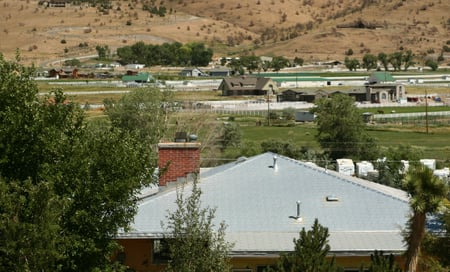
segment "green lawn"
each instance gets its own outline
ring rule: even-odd
[[[375,138],[381,147],[394,147],[400,145],[410,145],[419,148],[423,153],[423,158],[429,158],[436,159],[440,161],[450,161],[450,129],[446,128],[429,128],[429,134],[425,133],[425,128],[418,128],[408,127],[404,128],[382,127],[370,127],[369,134]],[[265,126],[245,125],[241,126],[243,134],[242,139],[246,141],[260,142],[271,139],[277,139],[291,142],[298,146],[303,146],[311,148],[320,148],[315,139],[317,131],[313,124],[298,124],[291,127],[269,127]]]

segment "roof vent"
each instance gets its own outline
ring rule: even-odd
[[[333,195],[329,195],[327,196],[326,197],[326,201],[329,202],[335,202],[339,201],[339,198],[337,196]]]
[[[277,170],[277,156],[274,156],[273,159],[273,166],[274,170]]]
[[[297,210],[296,216],[289,216],[289,218],[293,218],[294,219],[298,222],[302,222],[303,220],[301,216],[301,208],[300,210],[301,205],[301,201],[298,201],[296,202]]]

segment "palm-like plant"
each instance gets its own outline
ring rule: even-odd
[[[426,216],[429,213],[433,213],[437,211],[446,196],[447,190],[444,182],[434,175],[432,170],[422,165],[420,166],[412,167],[408,172],[403,182],[403,189],[410,194],[410,204],[412,211],[412,215],[409,221],[408,230],[405,237],[408,247],[406,254],[406,258],[405,269],[410,272],[416,271],[420,254],[421,244],[425,234]]]

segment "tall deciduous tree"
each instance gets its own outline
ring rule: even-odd
[[[335,264],[334,257],[329,260],[327,258],[330,248],[328,241],[329,234],[328,229],[319,224],[318,219],[315,219],[312,229],[307,231],[303,227],[299,234],[299,239],[294,239],[294,243],[295,247],[293,252],[281,256],[274,270],[282,272],[318,272],[339,271]]]
[[[194,181],[192,185],[192,190],[189,196],[185,196],[183,189],[178,189],[176,202],[177,210],[173,212],[169,212],[167,225],[165,226],[168,233],[167,237],[170,259],[168,264],[167,271],[182,271],[186,272],[207,271],[213,271],[224,272],[229,271],[230,267],[228,253],[233,245],[225,241],[225,235],[226,225],[222,221],[216,231],[213,221],[215,217],[215,208],[208,207],[204,208],[201,207],[201,190],[198,186],[198,182]]]
[[[317,115],[316,121],[318,128],[318,132],[316,138],[321,146],[330,156],[333,159],[348,157],[356,159],[362,159],[369,160],[377,157],[377,147],[374,139],[367,134],[366,125],[363,121],[362,117],[357,108],[352,97],[341,94],[337,94],[329,98],[320,99],[317,103],[317,107],[313,110]]]
[[[408,246],[406,254],[406,260],[405,267],[407,271],[412,272],[417,271],[421,251],[422,241],[425,235],[426,219],[427,214],[436,212],[447,195],[448,190],[443,181],[436,176],[433,175],[433,171],[427,167],[419,164],[417,167],[411,167],[404,180],[403,189],[411,195],[410,204],[412,211],[412,215],[409,221],[405,236],[405,240]]]
[[[380,53],[379,53],[377,57],[379,61],[380,61],[383,66],[385,71],[389,70],[388,69],[389,62],[388,55],[386,53],[382,52]]]
[[[105,112],[109,118],[113,126],[120,129],[137,135],[139,139],[144,141],[149,144],[156,144],[164,134],[167,128],[168,117],[173,108],[173,93],[168,90],[160,91],[159,88],[148,87],[143,89],[135,90],[123,96],[119,101],[109,100],[104,101],[105,107]]]
[[[365,54],[363,57],[362,64],[363,68],[367,69],[367,71],[377,68],[377,57],[375,55],[369,54]]]
[[[38,98],[36,84],[31,78],[33,70],[19,64],[17,60],[12,62],[6,61],[0,55],[0,95],[3,97],[0,102],[0,181],[0,259],[0,270],[23,271],[88,271],[107,269],[111,265],[109,257],[117,246],[113,239],[118,230],[127,227],[133,218],[136,208],[136,192],[143,186],[151,182],[152,165],[148,148],[138,139],[126,131],[106,126],[93,127],[84,121],[84,114],[79,105],[69,102],[60,89],[45,98]]]

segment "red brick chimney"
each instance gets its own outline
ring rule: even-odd
[[[200,167],[200,143],[196,142],[171,142],[167,143],[158,143],[158,165],[161,175],[159,178],[159,186],[166,186],[168,182],[177,181],[177,178],[185,177],[189,174],[194,173],[199,173]]]

